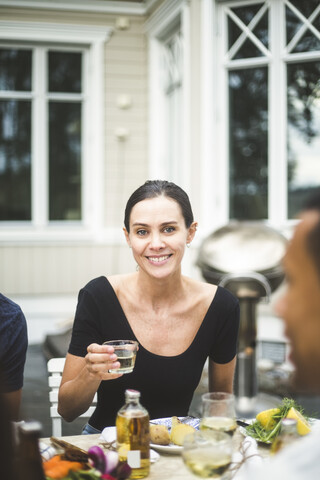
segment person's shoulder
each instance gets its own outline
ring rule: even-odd
[[[0,293],[0,334],[2,345],[7,345],[5,346],[13,345],[17,338],[21,344],[21,348],[26,348],[28,340],[27,339],[27,324],[25,316],[20,306],[16,303],[7,297]]]
[[[101,292],[104,293],[107,291],[118,293],[117,292],[123,285],[127,285],[131,278],[131,274],[121,274],[117,275],[112,275],[107,277],[105,276],[100,276],[93,279],[88,282],[81,290],[91,293]]]
[[[219,286],[217,292],[219,296],[229,303],[233,305],[238,305],[239,301],[237,297],[231,292],[227,289],[223,287]]]
[[[21,307],[16,303],[12,300],[4,295],[0,293],[0,306],[1,310],[5,310],[15,312],[19,312],[21,311]]]
[[[134,273],[131,273],[127,274],[121,274],[109,276],[107,278],[108,281],[111,286],[116,294],[120,292],[129,287],[133,284],[135,277],[136,279],[136,274]]]
[[[25,317],[20,306],[12,300],[9,298],[0,293],[0,315],[2,322],[2,324],[6,322],[6,321],[10,322],[14,320],[14,319],[19,321],[22,323],[26,322],[25,321]]]
[[[207,283],[199,280],[193,279],[189,277],[183,277],[186,285],[187,287],[187,292],[191,292],[193,296],[196,296],[200,298],[206,298],[210,300],[211,301],[214,297],[217,291],[217,287],[216,285]]]

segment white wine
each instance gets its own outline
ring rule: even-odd
[[[235,420],[233,418],[223,417],[217,417],[213,416],[211,417],[204,417],[201,421],[200,426],[200,430],[208,430],[219,431],[227,433],[232,436],[234,433],[237,427]]]
[[[117,449],[120,461],[126,461],[132,469],[130,479],[138,479],[148,476],[150,469],[150,434],[149,415],[147,411],[140,405],[139,400],[140,393],[133,390],[126,390],[126,405],[119,410],[116,420],[117,440]]]
[[[120,364],[120,367],[116,369],[111,369],[110,368],[109,373],[130,373],[133,371],[135,363],[136,355],[134,352],[120,351],[116,350],[117,360]]]
[[[231,463],[231,455],[226,454],[222,452],[219,454],[214,454],[211,447],[207,449],[192,451],[187,451],[183,453],[183,458],[184,462],[189,469],[196,475],[205,478],[219,478],[229,467]]]

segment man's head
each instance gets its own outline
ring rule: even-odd
[[[285,294],[277,304],[277,311],[284,320],[286,328],[285,332],[292,346],[291,359],[296,368],[295,384],[303,389],[315,392],[320,392],[320,191],[307,202],[304,212],[300,215],[301,221],[295,231],[284,259],[284,264],[287,280],[287,290]]]

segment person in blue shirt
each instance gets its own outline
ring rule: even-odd
[[[1,377],[4,394],[4,398],[8,406],[10,419],[14,421],[18,421],[21,401],[24,375],[24,369],[28,344],[27,325],[25,317],[19,305],[14,302],[0,293],[0,365]]]

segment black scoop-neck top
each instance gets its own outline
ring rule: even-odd
[[[107,426],[114,425],[117,413],[124,403],[124,393],[127,388],[135,389],[141,392],[141,402],[148,411],[151,418],[156,418],[187,415],[194,391],[199,383],[204,364],[208,356],[215,362],[223,364],[232,360],[236,353],[236,347],[239,324],[239,301],[226,289],[219,287],[192,342],[184,352],[176,356],[161,356],[148,351],[140,343],[134,371],[115,380],[102,381],[98,390],[98,400],[96,409],[89,421],[90,425],[100,430]],[[92,343],[102,344],[104,341],[116,339],[130,339],[139,341],[134,334],[114,290],[106,277],[102,276],[89,282],[79,293],[78,302],[69,349],[70,354],[84,357],[87,352],[87,346]]]

